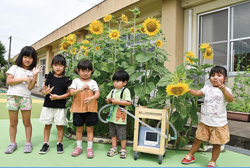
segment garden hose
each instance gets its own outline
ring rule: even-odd
[[[132,114],[123,108],[122,107],[118,107],[122,110],[120,111],[124,111],[130,116],[139,122],[147,127],[151,130],[158,133],[159,134],[160,134],[166,138],[164,139],[168,139],[168,136],[162,133],[156,129],[145,123],[139,119],[137,118]],[[98,112],[98,116],[101,121],[101,122],[106,123],[107,123],[110,121],[104,120],[101,118],[101,113],[103,110],[104,109],[107,107],[111,106],[111,104],[106,104],[108,105],[105,105],[102,107],[101,108]],[[174,131],[175,136],[170,138],[172,140],[176,140],[177,138],[177,132],[175,128],[171,122],[167,121],[167,124],[168,122]],[[158,125],[156,126],[159,126],[159,122]]]

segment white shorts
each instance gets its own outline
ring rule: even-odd
[[[62,108],[53,108],[43,107],[42,110],[39,121],[43,124],[48,125],[50,125],[54,123],[56,125],[67,125],[66,113],[66,109]]]

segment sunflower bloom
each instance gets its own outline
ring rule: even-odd
[[[112,15],[109,14],[107,15],[103,18],[104,22],[108,22],[112,19]]]
[[[88,40],[84,40],[83,42],[82,40],[82,44],[89,44],[89,41]],[[80,47],[84,50],[87,50],[89,48],[86,46],[82,46]]]
[[[213,55],[213,51],[212,47],[207,47],[204,53],[203,54],[204,58],[208,60],[212,60],[210,59],[212,58],[214,54]]]
[[[96,49],[96,51],[100,49],[100,46],[98,46],[94,49]]]
[[[99,21],[96,20],[94,21],[90,24],[89,29],[90,30],[92,34],[102,34],[103,30],[103,24]]]
[[[208,47],[209,47],[209,43],[202,43],[200,47],[200,49],[204,49]]]
[[[166,91],[168,95],[172,95],[177,96],[183,95],[185,93],[189,91],[188,86],[186,83],[179,83],[176,85],[175,86],[172,82],[172,84],[167,86]]]
[[[131,29],[130,27],[130,32],[134,34],[136,34],[137,30],[133,27]]]
[[[157,40],[156,43],[157,47],[162,47],[163,43],[161,40]]]
[[[149,35],[150,36],[155,36],[159,31],[161,24],[160,26],[159,21],[152,17],[147,19],[146,19],[143,24],[142,24],[145,30],[145,34]]]
[[[71,45],[71,47],[76,40],[76,35],[75,34],[71,34],[67,36],[67,40]]]
[[[192,64],[195,62],[193,61],[188,57],[195,58],[196,58],[196,56],[193,51],[190,51],[186,53],[186,61],[187,61]]]
[[[77,51],[77,48],[73,48],[75,49],[71,49],[70,52],[70,53],[75,55]]]
[[[120,32],[117,30],[112,30],[109,34],[110,39],[114,39],[115,40],[119,38],[120,36]]]
[[[70,45],[71,45],[64,36],[64,40],[63,38],[61,45],[60,43],[61,47],[60,50],[68,51],[67,50]]]
[[[146,28],[142,27],[139,29],[142,34],[145,34],[145,29]]]
[[[87,58],[88,57],[88,53],[91,51],[87,49],[88,50],[85,50],[84,54]]]
[[[128,22],[128,19],[126,15],[122,14],[122,18],[121,16],[123,22],[126,23]]]

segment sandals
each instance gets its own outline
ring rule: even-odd
[[[112,157],[116,155],[117,153],[118,155],[118,153],[117,149],[112,148],[108,151],[107,156]]]
[[[121,149],[120,152],[120,158],[124,158],[125,160],[126,156],[127,150],[123,149]]]

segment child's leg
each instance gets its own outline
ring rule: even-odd
[[[117,146],[117,137],[112,137],[112,147],[116,148]]]
[[[45,143],[49,142],[50,133],[52,125],[53,124],[49,125],[45,125],[44,130],[44,142],[47,142]]]
[[[121,147],[122,149],[126,149],[126,140],[121,140]]]
[[[78,141],[82,141],[82,136],[83,128],[85,127],[81,126],[77,126],[79,127],[76,127],[76,140]]]
[[[88,126],[86,127],[87,133],[87,140],[91,142],[93,142],[93,126]]]
[[[220,151],[220,145],[214,144],[213,147],[212,153],[212,157],[211,161],[216,162],[217,158],[219,157]]]
[[[61,143],[62,143],[63,139],[64,129],[63,131],[63,127],[64,126],[60,125],[55,126],[57,127],[58,133],[58,142]]]
[[[193,155],[197,152],[201,145],[201,144],[203,141],[196,138],[195,137],[195,141],[192,146],[190,150],[189,154]]]
[[[9,126],[10,141],[13,143],[17,143],[15,141],[17,132],[18,118],[18,111],[15,111],[9,110],[10,128]]]
[[[31,142],[32,128],[32,127],[30,119],[31,114],[31,110],[21,110],[22,114],[23,122],[25,128],[26,138],[26,142]]]

